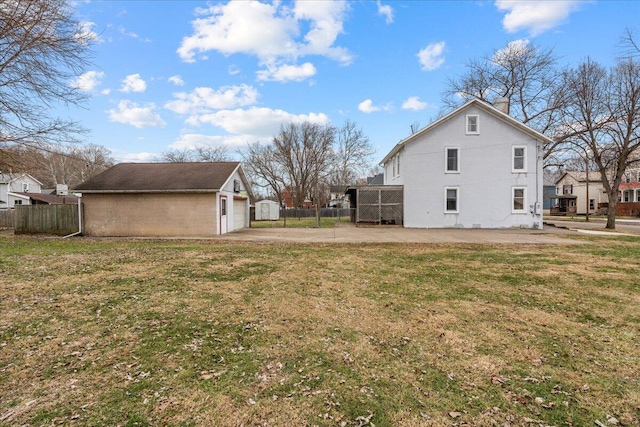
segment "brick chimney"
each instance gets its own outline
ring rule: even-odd
[[[509,114],[509,98],[503,97],[497,97],[499,98],[495,98],[493,102],[493,106],[500,111],[506,114]]]

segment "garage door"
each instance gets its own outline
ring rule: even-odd
[[[245,227],[245,220],[246,216],[245,207],[246,200],[235,200],[234,198],[233,205],[233,229],[235,230],[240,229]]]

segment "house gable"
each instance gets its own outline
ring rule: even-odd
[[[399,143],[383,160],[385,175],[385,185],[404,185],[404,223],[406,227],[462,227],[467,228],[542,227],[542,170],[541,145],[549,139],[481,101],[470,102]],[[389,176],[390,164],[393,173],[394,165],[396,173]],[[399,158],[400,170],[399,175],[397,162]]]

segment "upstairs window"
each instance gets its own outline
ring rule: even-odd
[[[519,173],[526,172],[526,147],[519,147],[515,146],[517,147],[512,147],[512,172]]]
[[[479,116],[477,115],[467,115],[466,118],[466,134],[479,134]]]
[[[29,192],[29,183],[22,183],[22,192]]]
[[[455,173],[459,172],[459,148],[446,148],[446,159],[445,171],[448,173]]]

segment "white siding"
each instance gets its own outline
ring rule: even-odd
[[[407,143],[399,152],[401,159],[401,175],[395,178],[385,174],[385,184],[404,185],[404,226],[411,228],[432,228],[461,227],[465,228],[542,227],[542,208],[535,214],[530,212],[536,202],[542,203],[542,160],[539,156],[538,140],[474,105],[471,105]],[[446,147],[459,147],[459,173],[445,173]],[[513,173],[513,146],[526,147],[526,173]],[[445,190],[448,186],[458,188],[458,213],[445,213]],[[512,213],[513,187],[526,188],[525,213]],[[478,115],[479,134],[466,134],[466,115]],[[390,158],[384,170],[389,173]]]

